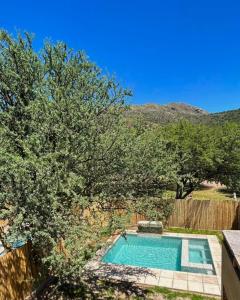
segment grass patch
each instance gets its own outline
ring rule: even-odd
[[[166,300],[175,300],[181,298],[181,299],[198,300],[216,300],[216,298],[205,296],[194,294],[186,292],[181,292],[175,291],[165,288],[158,287],[155,287],[147,289],[147,293],[152,294],[159,294],[165,297]]]
[[[208,188],[204,188],[206,189],[201,189],[197,190],[192,193],[192,198],[198,200],[213,200],[220,201],[229,200],[233,200],[233,194],[232,194],[225,189],[215,188],[210,189]]]
[[[219,201],[230,200],[234,200],[233,195],[233,193],[232,193],[225,188],[220,188],[218,187],[214,188],[201,186],[199,189],[192,192],[192,199],[195,200],[210,200]],[[175,198],[175,191],[169,190],[168,190],[164,192],[164,194],[166,197],[170,197]]]
[[[180,233],[198,234],[209,235],[216,235],[220,242],[221,241],[223,240],[223,236],[221,232],[222,231],[210,230],[199,230],[188,228],[171,227],[166,229],[167,232]]]

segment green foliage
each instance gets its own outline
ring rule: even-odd
[[[156,169],[158,157],[161,157],[159,163],[162,169],[157,171],[161,176],[161,191],[163,191],[164,183],[167,182],[170,189],[175,188],[176,192],[176,198],[181,199],[185,198],[200,186],[204,180],[215,181],[223,183],[231,190],[239,193],[240,185],[239,181],[240,175],[240,128],[238,124],[234,123],[225,123],[222,125],[216,125],[212,126],[199,124],[193,124],[187,120],[182,120],[177,123],[170,124],[163,127],[155,126],[147,130],[152,133],[147,133],[148,139],[153,140],[153,152],[151,152],[152,144],[148,141],[142,142],[146,145],[149,145],[149,156],[148,161],[154,161],[150,167],[143,159],[143,165],[152,170]],[[162,150],[162,155],[155,154]],[[152,189],[156,191],[156,186]]]
[[[145,198],[142,198],[135,202],[132,210],[139,214],[143,215],[146,219],[151,220],[161,221],[164,223],[166,223],[168,219],[171,215],[173,211],[174,207],[174,200],[170,198],[163,198],[165,197],[157,198],[149,197]]]
[[[63,282],[79,279],[86,262],[100,246],[103,238],[117,229],[123,230],[130,215],[130,210],[124,218],[117,216],[115,212],[117,208],[143,209],[152,218],[165,219],[171,210],[171,203],[161,198],[162,190],[174,172],[172,157],[166,153],[166,144],[157,133],[137,123],[128,125],[122,115],[126,108],[125,99],[131,93],[119,86],[114,79],[102,75],[101,70],[87,59],[84,53],[71,51],[64,43],[51,44],[47,42],[39,54],[32,49],[32,38],[28,34],[14,38],[1,30],[0,39],[0,145],[0,219],[8,219],[9,229],[6,234],[1,230],[1,240],[6,243],[21,239],[31,239],[33,246],[41,256],[44,264],[51,275],[56,275]],[[108,215],[108,219],[103,223],[98,215],[86,215],[87,210],[92,212],[94,207]],[[143,203],[141,198],[149,195],[157,196],[159,200],[146,199]],[[157,214],[151,214],[157,208],[163,209]]]
[[[45,262],[52,274],[62,277],[79,276],[83,265],[97,246],[97,241],[101,238],[99,231],[100,224],[91,224],[83,215],[85,209],[91,207],[101,194],[105,194],[109,202],[112,196],[111,190],[104,188],[110,184],[113,174],[122,166],[118,156],[122,153],[119,132],[122,124],[121,115],[125,108],[124,99],[131,93],[119,87],[114,79],[103,76],[97,66],[90,62],[82,52],[75,53],[62,43],[54,45],[47,43],[40,54],[33,51],[31,38],[27,34],[14,39],[5,32],[1,32],[0,39],[0,125],[0,205],[1,209],[0,218],[7,219],[10,226],[5,238],[7,242],[18,239],[31,239],[34,246],[41,250]],[[59,241],[64,241],[64,251],[59,250]],[[89,247],[90,240],[95,246]]]
[[[225,123],[222,127],[218,128],[217,135],[217,150],[218,148],[217,154],[215,158],[215,164],[217,169],[215,177],[216,179],[226,185],[231,191],[235,192],[240,193],[240,126],[234,123]]]
[[[175,153],[175,162],[177,166],[177,170],[175,179],[176,191],[176,198],[181,199],[187,196],[200,185],[203,180],[210,179],[215,170],[214,160],[216,147],[215,148],[214,132],[213,128],[203,125],[196,125],[184,120],[177,123],[164,127],[163,132],[165,138],[168,142],[168,153]]]
[[[237,110],[233,110],[217,113],[211,114],[208,116],[204,116],[201,121],[209,124],[216,124],[221,125],[228,122],[234,122],[239,124],[240,122],[240,109],[235,109]]]
[[[156,197],[160,197],[163,191],[175,175],[177,167],[175,160],[175,153],[168,153],[168,145],[161,131],[157,128],[131,128],[132,132],[128,140],[126,147],[128,147],[128,154],[126,157],[126,169],[128,180],[126,180],[131,187],[127,188],[133,191],[131,196],[136,197],[149,196]]]

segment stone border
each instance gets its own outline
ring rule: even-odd
[[[124,265],[107,263],[103,263],[101,260],[108,250],[113,246],[120,236],[119,234],[115,239],[108,239],[109,244],[105,247],[97,252],[96,257],[86,265],[85,270],[105,280],[130,282],[138,285],[151,286],[159,286],[173,289],[198,293],[208,295],[221,296],[221,266],[222,262],[221,257],[221,246],[216,236],[212,235],[189,234],[171,233],[164,233],[160,236],[167,236],[183,238],[207,239],[210,247],[214,268],[217,275],[209,275],[187,272],[158,269],[146,268]],[[125,232],[128,234],[149,235],[158,236],[160,235],[152,234],[138,233],[134,230],[129,230]]]

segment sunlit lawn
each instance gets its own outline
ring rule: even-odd
[[[200,189],[193,192],[192,195],[192,199],[201,200],[215,200],[219,201],[235,199],[233,198],[233,194],[226,190],[226,188],[211,188],[201,187]],[[173,191],[168,191],[164,194],[173,197],[175,197],[175,192]]]
[[[224,188],[202,188],[202,189],[194,191],[192,195],[193,200],[194,199],[203,200],[217,200],[221,201],[224,200],[228,200],[233,199],[233,194],[229,192]]]

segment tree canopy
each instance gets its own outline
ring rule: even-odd
[[[176,190],[176,199],[183,199],[198,187],[203,180],[211,180],[215,168],[214,161],[215,153],[214,130],[213,128],[205,125],[195,125],[185,120],[183,120],[178,123],[167,126],[164,130],[165,139],[168,141],[168,153],[175,152],[175,161],[177,168],[175,180]]]
[[[0,116],[1,127],[0,132],[1,149],[0,158],[0,194],[1,218],[8,219],[9,227],[5,243],[20,239],[29,239],[40,248],[44,248],[49,262],[50,257],[55,266],[60,266],[57,254],[57,245],[59,240],[63,239],[68,250],[74,251],[76,260],[84,261],[85,250],[83,241],[87,242],[90,237],[94,240],[98,235],[82,216],[84,210],[90,206],[94,197],[104,193],[107,197],[110,190],[105,188],[103,182],[109,181],[121,162],[118,157],[121,152],[121,145],[118,140],[121,121],[121,114],[125,107],[124,100],[130,93],[119,86],[114,79],[102,75],[100,69],[88,60],[82,52],[73,52],[63,42],[53,45],[46,43],[40,54],[34,51],[31,37],[27,34],[14,39],[5,32],[1,32],[0,47],[0,105],[1,109]],[[78,235],[78,245],[84,249],[77,254],[71,245]],[[74,266],[80,268],[83,264],[74,262]],[[74,214],[74,210],[78,210],[78,214]]]

